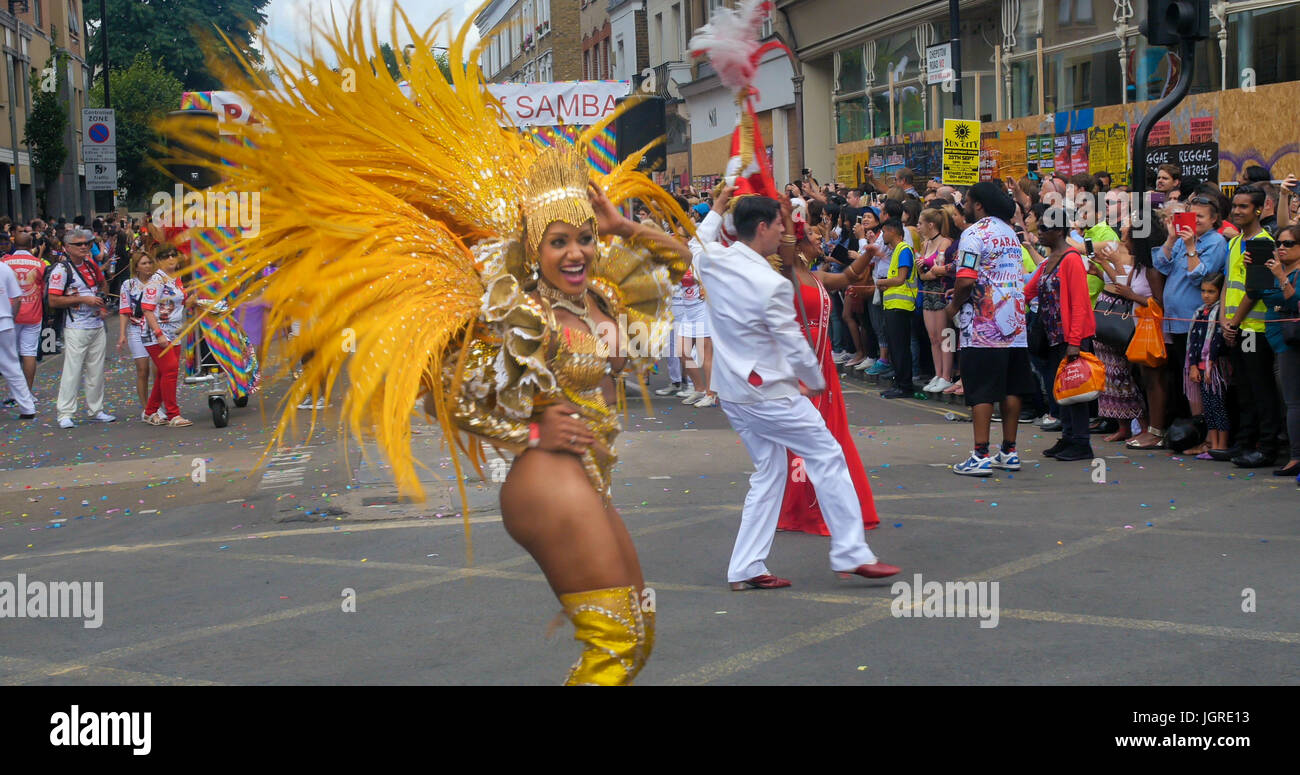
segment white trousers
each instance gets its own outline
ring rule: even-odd
[[[828,430],[824,420],[810,401],[802,395],[750,404],[721,401],[720,406],[747,449],[755,466],[742,513],[741,522],[728,569],[728,582],[737,582],[768,573],[765,561],[770,552],[779,518],[787,475],[787,449],[803,459],[808,480],[812,483],[831,536],[830,565],[832,570],[851,572],[861,565],[877,563],[877,559],[866,542],[860,502],[844,460],[845,451]]]
[[[106,335],[103,327],[92,329],[64,328],[64,360],[57,403],[58,418],[72,418],[76,411],[79,390],[83,381],[86,401],[91,416],[101,412],[104,407],[104,374],[106,347]]]
[[[27,385],[26,379],[22,372],[18,355],[16,331],[12,329],[0,331],[0,373],[8,383],[11,395],[14,399],[21,414],[35,414],[34,398]]]

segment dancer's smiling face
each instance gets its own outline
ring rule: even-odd
[[[558,290],[570,295],[577,295],[584,292],[590,268],[596,254],[596,235],[594,223],[589,220],[579,228],[558,220],[548,226],[538,247],[539,270],[543,279]]]

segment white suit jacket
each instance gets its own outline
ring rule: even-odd
[[[722,400],[737,403],[753,403],[799,395],[799,380],[813,390],[825,389],[825,381],[818,360],[796,322],[792,282],[773,269],[767,260],[739,241],[725,248],[715,241],[723,219],[713,211],[699,225],[696,238],[690,242],[695,272],[704,289],[712,332],[713,358],[710,386]],[[751,372],[762,381],[757,387],[750,382]]]

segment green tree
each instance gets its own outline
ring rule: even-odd
[[[399,82],[405,79],[399,68],[397,56],[390,44],[384,42],[380,47],[380,58],[394,80]],[[433,56],[435,61],[445,79],[450,83],[452,76],[447,50],[441,47],[434,47]],[[409,62],[409,55],[404,48],[402,56],[404,62]]]
[[[47,58],[43,69],[33,72],[29,80],[30,92],[33,96],[32,109],[25,124],[23,141],[30,149],[32,166],[41,178],[42,185],[38,193],[38,210],[43,213],[49,212],[48,193],[61,173],[69,153],[64,140],[68,128],[67,105],[59,98],[58,87],[65,77],[66,52],[56,51]]]
[[[220,59],[234,62],[232,51],[216,33],[220,32],[229,38],[239,53],[255,65],[261,65],[262,55],[252,44],[256,29],[266,23],[267,18],[263,10],[271,0],[107,0],[110,67],[117,68],[130,61],[139,53],[147,53],[153,61],[157,61],[189,91],[219,90],[223,86],[208,67],[201,41],[211,41],[217,48],[213,53]],[[87,59],[92,67],[100,68],[103,60],[103,36],[99,33],[100,23],[99,3],[92,0],[83,6],[91,41]]]
[[[171,111],[179,109],[183,90],[181,83],[160,61],[141,51],[126,69],[113,69],[110,83],[117,133],[116,144],[119,185],[127,189],[128,207],[145,210],[153,191],[170,190],[172,181],[150,164],[150,160],[157,157],[156,146],[161,143],[161,137],[155,129],[155,123]],[[103,80],[94,85],[89,98],[91,107],[103,107]]]

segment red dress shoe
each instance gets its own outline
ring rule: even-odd
[[[880,562],[872,564],[865,564],[852,571],[842,571],[838,572],[843,579],[853,575],[871,579],[884,578],[900,573],[902,568]]]
[[[792,581],[775,576],[769,573],[754,577],[743,581],[730,583],[730,587],[732,591],[743,591],[749,589],[774,589],[788,587],[792,585]]]

